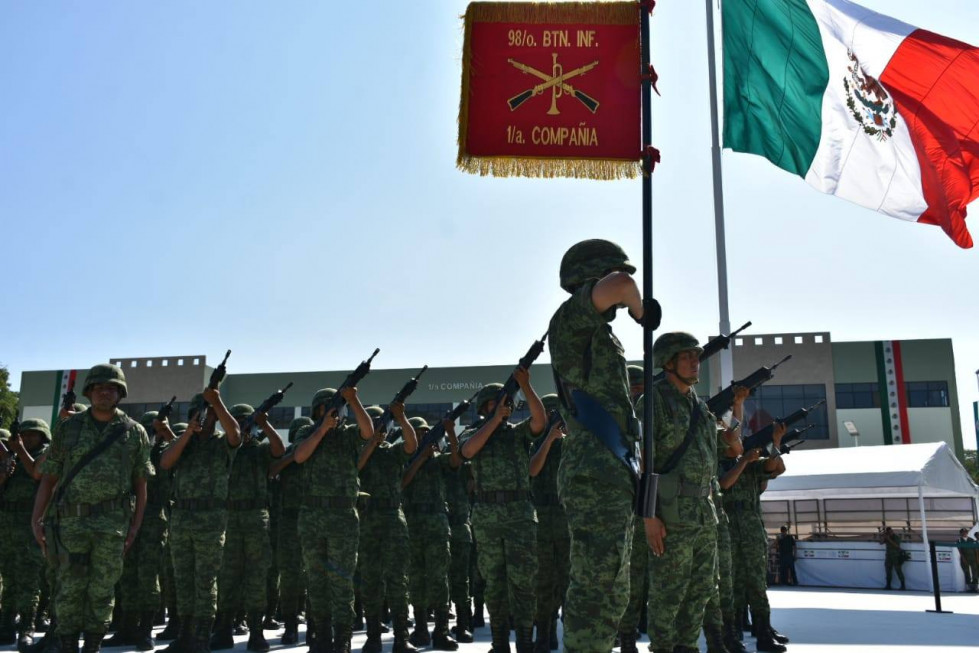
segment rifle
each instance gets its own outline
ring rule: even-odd
[[[394,420],[390,407],[393,403],[402,403],[417,389],[418,381],[424,372],[429,368],[426,364],[416,375],[407,381],[403,387],[399,390],[383,413],[375,422],[375,434],[386,434],[389,430]]]
[[[69,383],[67,390],[62,399],[62,409],[65,411],[73,411],[76,400],[76,394],[74,391],[75,381],[75,377],[69,377]]]
[[[783,444],[780,448],[780,453],[784,455],[791,453],[794,449],[800,446],[805,445],[808,441],[804,439],[800,439],[790,444]]]
[[[176,396],[172,396],[171,400],[165,404],[162,405],[158,411],[158,414],[156,419],[162,422],[168,419],[172,411]]]
[[[419,441],[415,452],[407,463],[406,468],[410,467],[428,446],[441,440],[445,431],[444,421],[449,420],[453,422],[457,421],[461,416],[469,410],[478,393],[477,392],[446,413],[440,421],[432,427],[426,435]]]
[[[550,414],[543,432],[543,437],[546,437],[551,431],[551,430],[557,426],[564,427],[565,423],[563,418],[558,410],[553,410]]]
[[[789,426],[803,419],[811,412],[826,402],[821,400],[807,408],[800,408],[785,418],[777,420],[762,429],[743,439],[743,446],[746,451],[755,448],[767,448],[772,441],[773,432],[776,424],[781,423]]]
[[[256,416],[263,413],[266,414],[270,410],[281,402],[284,398],[285,393],[294,385],[291,381],[283,388],[278,390],[264,400],[259,406],[245,421],[241,429],[244,432],[248,432],[254,425],[256,420]]]
[[[226,363],[232,350],[228,349],[222,361],[212,372],[208,383],[206,387],[212,389],[217,389],[226,376],[227,372],[226,367]],[[199,425],[203,427],[210,406],[206,405],[203,409],[199,411],[198,421]]]
[[[719,416],[724,414],[733,407],[735,388],[739,386],[744,387],[753,392],[755,389],[773,378],[775,370],[782,364],[791,359],[792,355],[788,355],[784,358],[770,367],[762,367],[743,379],[733,382],[726,388],[708,400],[707,405],[712,414]]]
[[[728,335],[721,335],[713,339],[706,343],[700,356],[699,359],[702,363],[712,357],[720,351],[728,348],[733,338],[753,324],[749,321]],[[661,380],[665,377],[665,371],[662,371],[653,377],[654,382]]]
[[[546,331],[541,339],[535,341],[524,356],[518,361],[518,366],[525,370],[529,370],[530,366],[533,364],[543,351],[548,334]],[[514,397],[519,389],[519,385],[512,372],[504,386],[498,393],[495,399],[498,406],[503,400],[512,405]]]
[[[346,405],[346,401],[342,396],[341,391],[349,387],[355,387],[370,371],[370,364],[380,351],[377,347],[368,359],[360,363],[356,369],[349,374],[337,390],[336,394],[332,397],[326,405],[324,413],[316,422],[313,427],[313,432],[315,432],[326,418],[333,410],[337,411],[339,418],[339,411]],[[338,420],[338,427],[342,422],[342,420]]]

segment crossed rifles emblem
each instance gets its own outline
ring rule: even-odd
[[[514,96],[507,101],[511,111],[515,110],[532,97],[543,94],[547,90],[551,89],[551,105],[548,111],[548,115],[560,115],[557,103],[558,98],[566,94],[574,96],[592,113],[596,113],[600,103],[582,91],[568,84],[567,80],[587,73],[598,65],[598,60],[567,72],[563,72],[563,68],[558,62],[558,53],[552,53],[553,59],[552,73],[548,74],[511,58],[507,61],[517,69],[536,77],[543,81],[527,90]]]

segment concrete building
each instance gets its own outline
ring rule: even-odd
[[[741,335],[732,344],[735,379],[742,379],[763,365],[769,366],[790,355],[792,359],[777,368],[773,379],[756,390],[746,405],[745,422],[755,429],[798,409],[824,400],[826,404],[809,414],[806,448],[819,448],[946,441],[962,459],[963,446],[951,339],[892,341],[832,342],[829,332]],[[136,418],[147,410],[154,410],[175,395],[178,399],[172,422],[185,420],[189,399],[204,386],[212,370],[205,355],[108,359],[125,370],[130,390],[123,408]],[[237,373],[233,364],[221,390],[227,404],[246,403],[257,405],[270,394],[290,382],[295,384],[271,416],[274,427],[284,430],[293,418],[308,413],[309,399],[318,388],[338,386],[350,370],[317,372]],[[431,368],[425,373],[409,403],[409,412],[434,421],[459,402],[473,395],[483,384],[505,380],[513,368],[509,365]],[[22,374],[20,387],[22,416],[52,419],[71,371],[29,371]],[[363,404],[386,404],[418,369],[376,369],[359,385]],[[698,391],[703,397],[720,389],[719,366],[717,359],[705,363]],[[541,396],[555,391],[549,363],[532,366],[532,383]],[[78,371],[77,388],[83,387],[85,371]],[[465,424],[471,421],[472,413],[461,420]]]

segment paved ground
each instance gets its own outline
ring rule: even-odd
[[[840,653],[854,651],[865,653],[955,653],[969,651],[979,652],[979,594],[960,594],[943,596],[942,607],[952,614],[933,614],[925,611],[935,607],[932,595],[918,592],[897,592],[791,588],[770,590],[773,612],[773,622],[778,629],[793,638],[788,650],[792,653]],[[477,643],[460,646],[460,653],[486,653],[489,647],[489,630],[484,628],[476,631]],[[266,635],[275,650],[280,650],[277,632],[267,631]],[[363,632],[354,634],[353,651],[358,651],[365,638]],[[247,639],[238,637],[235,651],[244,652]],[[384,635],[385,651],[390,652],[391,635]],[[749,638],[745,643],[752,649],[753,639]],[[1,651],[12,651],[14,647],[6,646]],[[293,650],[305,651],[304,645]],[[701,650],[707,650],[702,641]],[[123,651],[118,648],[105,651]]]

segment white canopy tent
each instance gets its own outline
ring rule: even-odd
[[[928,534],[924,499],[952,497],[971,499],[975,515],[979,513],[979,489],[945,442],[932,443],[799,451],[787,457],[787,472],[771,481],[761,498],[763,502],[808,500],[890,498],[916,498],[920,515],[924,545],[927,550]],[[931,573],[927,582],[931,586]]]

